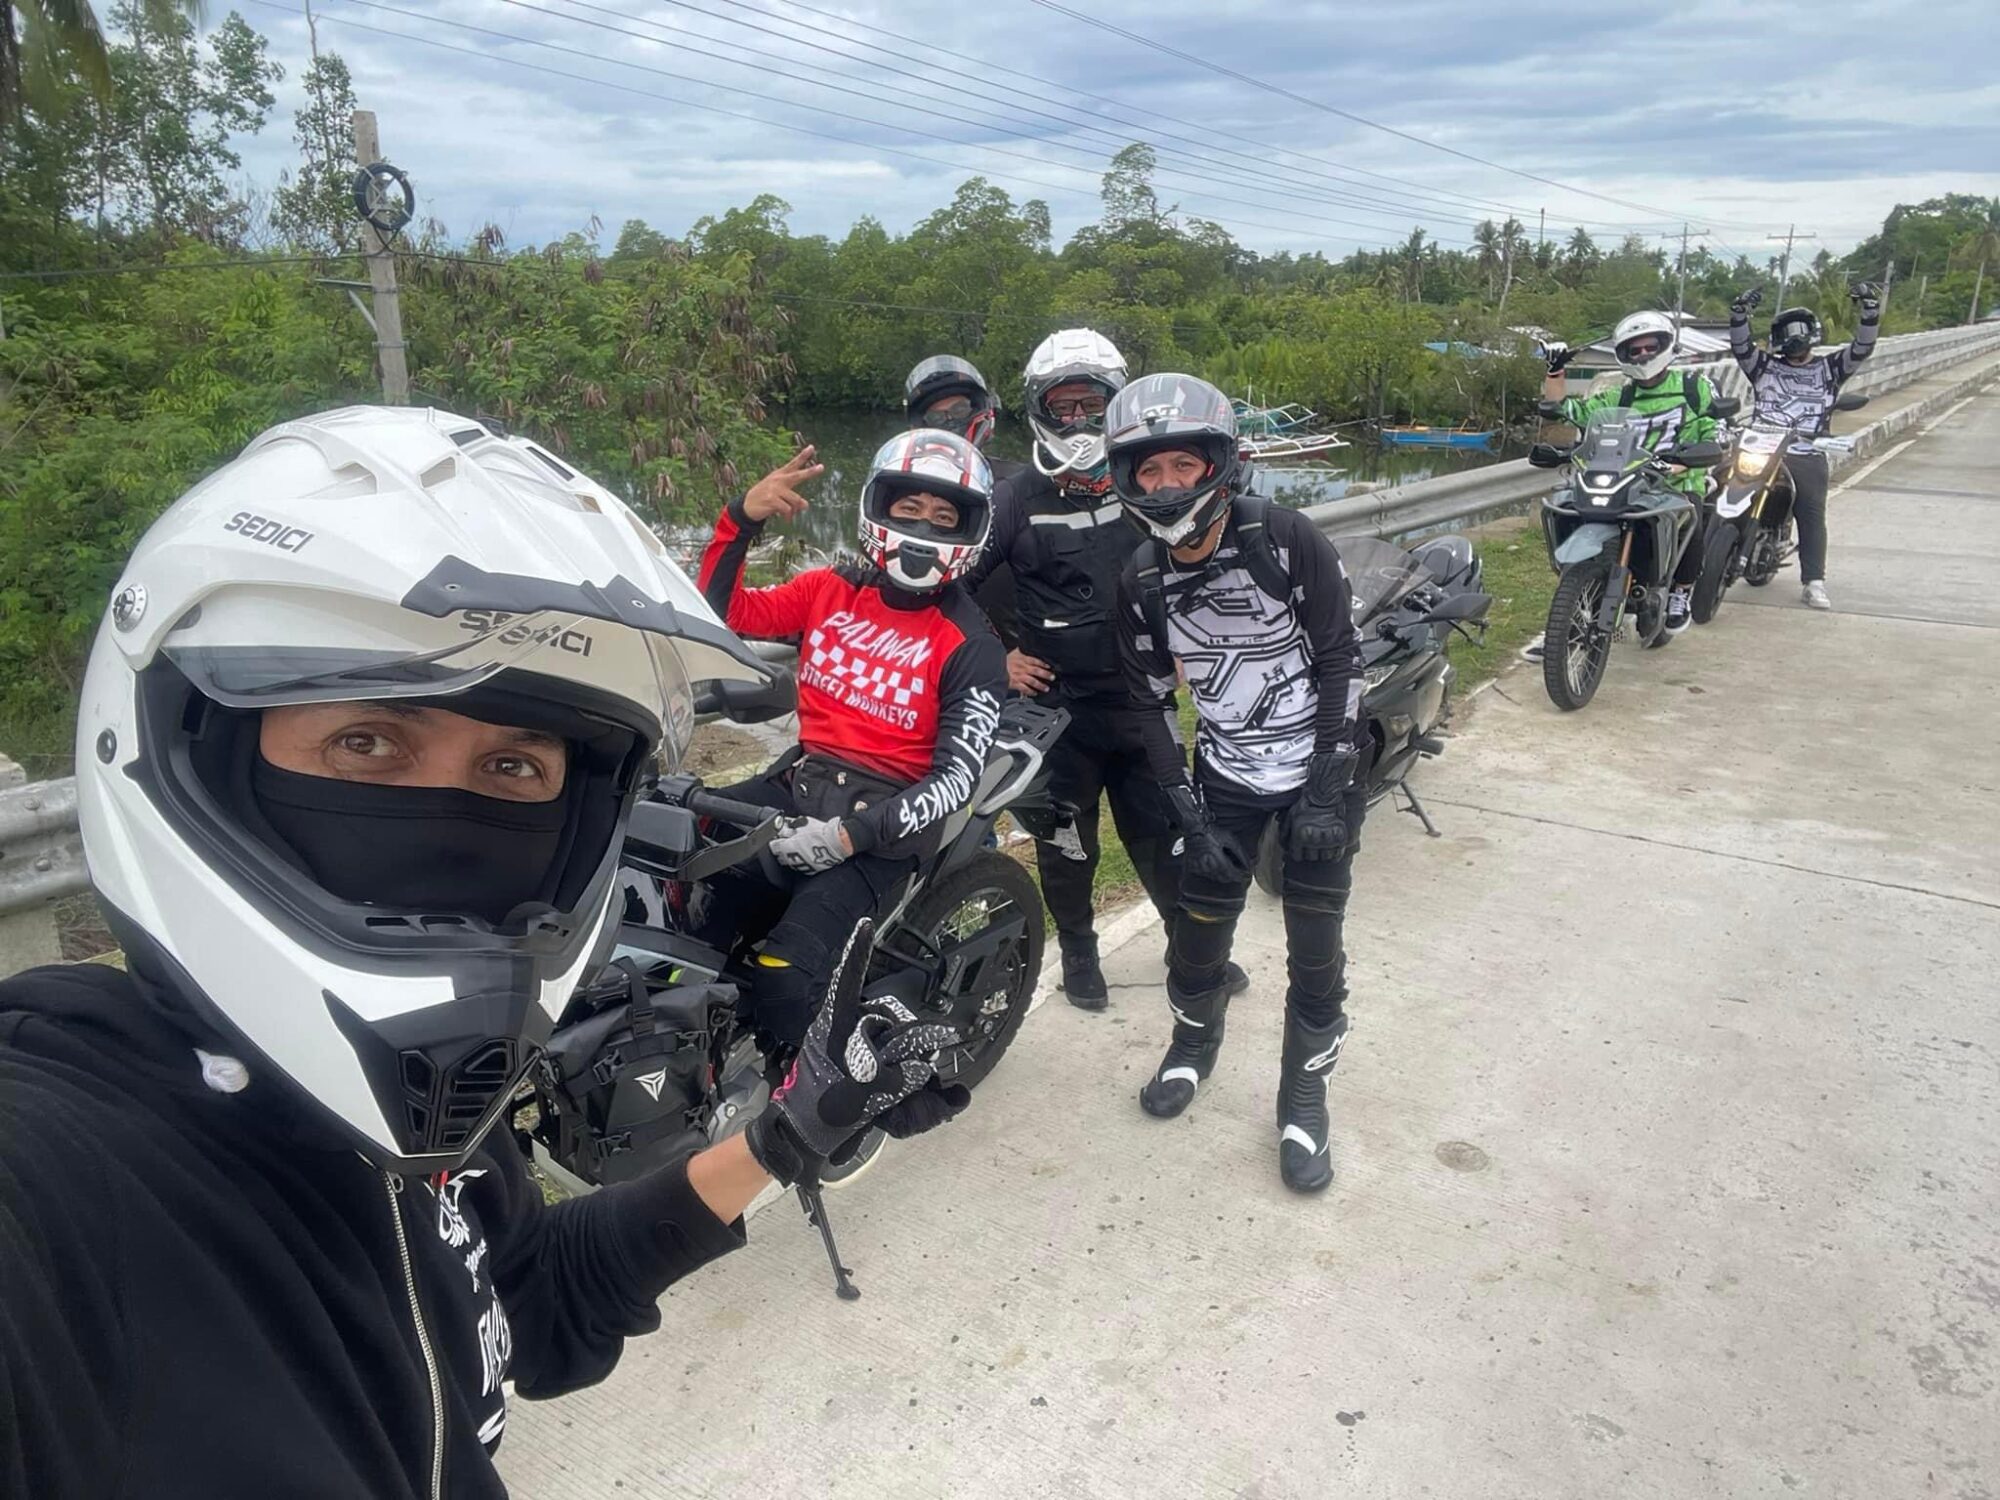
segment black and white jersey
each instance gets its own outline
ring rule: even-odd
[[[1873,350],[1878,324],[1863,320],[1852,343],[1829,354],[1818,355],[1799,365],[1791,364],[1754,345],[1746,316],[1732,318],[1730,333],[1732,353],[1752,389],[1755,418],[1782,423],[1807,438],[1824,434],[1842,385]]]
[[[1292,586],[1288,598],[1274,597],[1256,582],[1241,557],[1234,516],[1207,562],[1185,569],[1169,560],[1161,575],[1168,641],[1156,642],[1147,622],[1136,565],[1127,566],[1118,586],[1120,654],[1132,693],[1157,710],[1146,715],[1148,763],[1163,783],[1185,780],[1173,704],[1178,660],[1197,708],[1196,756],[1205,777],[1220,778],[1261,796],[1294,792],[1304,784],[1311,756],[1319,749],[1352,750],[1363,684],[1348,581],[1334,547],[1302,514],[1272,505],[1265,524],[1271,545]]]

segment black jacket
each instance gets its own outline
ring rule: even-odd
[[[996,621],[1004,643],[1050,663],[1065,695],[1126,699],[1126,687],[1112,640],[1118,577],[1142,539],[1114,495],[1078,495],[1062,489],[1030,466],[996,484],[993,521],[988,543],[967,579],[975,591],[1003,564],[1013,573],[1016,593],[1013,633]]]
[[[285,1086],[196,1049],[203,1039],[168,997],[110,967],[80,965],[33,970],[0,984],[0,1496],[36,1500],[283,1495],[295,1500],[504,1495],[492,1458],[506,1420],[505,1377],[524,1398],[552,1396],[602,1379],[630,1336],[658,1328],[657,1296],[680,1275],[742,1243],[741,1225],[720,1224],[688,1187],[684,1167],[549,1208],[503,1129],[464,1170],[441,1181],[400,1182],[323,1136]]]

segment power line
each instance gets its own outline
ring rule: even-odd
[[[1527,210],[1441,188],[1428,187],[1403,178],[1333,161],[1321,155],[1279,147],[1207,124],[1197,125],[1183,118],[1120,101],[1093,98],[1072,86],[1004,64],[956,51],[929,40],[916,38],[822,9],[799,0],[782,0],[788,7],[842,22],[857,29],[964,61],[991,72],[1002,73],[1087,99],[1100,106],[1204,131],[1208,136],[1238,141],[1256,148],[1263,156],[1254,156],[1214,145],[1212,140],[1200,144],[1263,167],[1272,152],[1332,167],[1342,171],[1392,184],[1407,194],[1436,199],[1457,199],[1467,207],[1516,215],[1526,214]],[[718,0],[724,4],[765,14],[739,0]],[[1322,171],[1317,173],[1344,187],[1348,185],[1341,179]],[[1164,138],[1189,141],[1185,136],[1168,136],[1162,132]],[[665,4],[685,4],[687,0],[665,0]],[[810,28],[828,35],[838,35],[823,28]],[[1609,228],[1603,221],[1585,221]],[[1133,122],[1114,121],[1125,125]]]
[[[1445,208],[1416,209],[1411,203],[1359,196],[1349,183],[1322,173],[1314,173],[1341,190],[1337,195],[1322,188],[1303,189],[1299,181],[1280,178],[1272,172],[1268,161],[1173,133],[1149,129],[1149,135],[1211,150],[1218,150],[1249,163],[1258,176],[1272,178],[1282,190],[1294,193],[1308,191],[1322,200],[1339,206],[1382,210],[1402,214],[1445,217]],[[789,44],[801,47],[929,84],[934,81],[927,75],[809,41],[786,30],[780,30],[725,16],[693,4],[688,0],[659,0],[664,3],[722,23],[779,39]],[[1016,111],[1053,122],[1068,132],[1087,130],[1124,143],[1126,138],[1103,126],[1082,121],[1075,113],[1060,114],[997,97],[981,91],[974,96]],[[871,44],[825,28],[779,16],[737,0],[720,0],[724,5],[782,23],[788,27],[829,37],[846,44],[866,46]],[[1244,169],[1206,155],[1194,156],[1185,151],[1161,150],[1154,148],[1163,157],[1182,157],[1237,173],[1236,177],[1227,179],[1208,177],[1210,181],[1239,182]],[[853,26],[901,41],[927,46],[946,55],[977,62],[954,52],[858,22],[848,22]],[[933,72],[969,80],[985,86],[990,80],[988,76],[935,64],[925,64]],[[589,3],[585,0],[567,0],[571,5],[628,20],[639,20],[625,12]],[[706,33],[671,26],[664,22],[644,20],[640,23],[713,41]],[[1471,223],[1472,216],[1467,208],[1448,204],[1450,218]],[[1014,70],[988,64],[988,73],[997,70],[1032,79],[1035,75],[1019,74]],[[1142,127],[1115,120],[1111,122],[1128,130]],[[1034,80],[1059,89],[1064,87],[1049,80]],[[838,74],[845,78],[854,75]],[[1257,186],[1251,182],[1243,186]]]
[[[1507,174],[1667,220],[1679,220],[1679,214],[1566,183],[1469,153],[1381,123],[1298,93],[1217,62],[1200,57],[1060,4],[1057,0],[1032,0],[1032,3],[1099,30],[1110,32],[1134,43],[1292,101],[1390,135]]]
[[[1314,214],[1288,208],[1284,205],[1246,200],[1196,188],[1192,196],[1259,211],[1273,211],[1296,216],[1300,219],[1376,231],[1385,229],[1402,230],[1405,224],[1386,225]],[[870,124],[947,141],[952,144],[990,151],[1041,166],[1049,166],[1064,170],[1085,171],[1098,176],[1102,169],[1094,164],[1088,168],[1075,166],[1071,163],[1009,151],[1003,148],[974,141],[963,141],[955,138],[935,136],[928,132],[916,132],[901,124],[868,120]],[[659,40],[642,32],[548,9],[525,0],[500,0],[505,4],[533,13],[649,42]],[[1012,140],[1022,139],[1019,121],[990,115],[985,111],[970,110],[953,113],[912,105],[911,110],[915,113],[952,123],[969,123],[968,115],[983,115],[1014,132],[1005,138]],[[586,3],[586,0],[571,0],[581,8],[620,17],[681,35],[700,37],[705,40],[714,40],[700,33],[665,23],[631,17],[625,13]],[[797,81],[812,87],[822,88],[875,103],[880,101],[880,91],[847,87],[815,77],[800,77]],[[1245,186],[1262,191],[1268,191],[1255,183],[1241,183],[1240,178],[1226,178],[1169,164],[1165,171],[1231,186]],[[759,68],[758,62],[707,51],[701,48],[678,44],[680,50],[738,67]],[[922,75],[881,63],[868,63],[888,72],[925,82]],[[661,72],[646,65],[609,57],[614,65],[647,72]],[[809,43],[799,43],[851,61],[865,61]],[[1067,124],[1062,117],[1038,111],[1027,111],[1044,117],[1058,124]],[[532,45],[550,47],[554,50],[574,51],[536,40]],[[835,73],[835,77],[863,83],[851,74]],[[681,78],[685,75],[666,73],[668,77]],[[774,102],[792,103],[796,101],[775,100]],[[575,55],[596,56],[589,53],[579,53]],[[768,95],[757,95],[763,98],[772,97]]]
[[[692,100],[446,42],[411,32],[371,26],[342,17],[321,15],[320,19],[365,31],[613,91],[649,98],[852,146],[871,152],[901,156],[935,168],[939,167],[1028,184],[1044,191],[1094,199],[1097,193],[994,169],[981,169],[911,151]],[[942,136],[908,126],[892,125],[798,101],[772,101],[770,95],[644,65],[609,59],[623,67],[839,119],[1023,160],[1078,173],[1086,169]],[[376,0],[345,0],[345,3],[510,42],[598,61],[598,54],[395,7]],[[1220,225],[1264,230],[1281,235],[1368,244],[1365,236],[1316,234],[1300,227],[1205,215]],[[275,0],[251,0],[255,4],[297,16],[303,13]]]

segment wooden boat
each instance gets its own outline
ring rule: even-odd
[[[1423,425],[1403,426],[1385,426],[1378,427],[1378,434],[1385,445],[1457,448],[1477,448],[1490,446],[1498,436],[1498,429],[1482,430],[1465,427],[1443,428]]]

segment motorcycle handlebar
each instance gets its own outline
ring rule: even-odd
[[[752,804],[721,796],[702,790],[696,790],[687,797],[685,805],[698,816],[705,817],[747,828],[754,828],[771,818],[788,815],[785,809]]]

